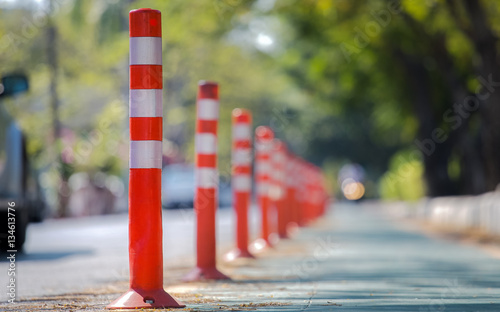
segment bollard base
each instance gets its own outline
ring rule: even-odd
[[[224,274],[219,271],[218,271],[216,267],[210,268],[204,268],[196,267],[182,279],[185,282],[201,281],[210,280],[230,280],[230,278]]]
[[[299,227],[298,223],[294,222],[292,222],[288,224],[287,229],[287,233],[290,238],[295,236],[299,231]]]
[[[242,258],[255,259],[255,256],[252,254],[247,250],[237,249],[235,249],[231,251],[224,255],[224,260],[228,262],[238,259]]]
[[[146,308],[150,309],[171,308],[183,308],[186,306],[184,304],[171,296],[166,292],[162,289],[153,290],[129,289],[126,293],[121,296],[106,307],[106,309],[133,309]]]
[[[271,233],[269,236],[268,241],[271,246],[272,247],[279,243],[280,239],[279,235],[276,233]]]
[[[273,248],[273,245],[268,241],[262,238],[258,238],[249,245],[249,249],[251,253],[256,254],[262,252],[267,249],[269,248]]]
[[[282,239],[289,239],[288,233],[286,232],[284,233],[279,233],[279,238]]]

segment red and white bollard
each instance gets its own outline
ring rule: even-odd
[[[255,159],[256,181],[257,200],[261,211],[261,237],[251,244],[251,251],[258,252],[267,247],[272,246],[271,237],[271,227],[270,220],[271,204],[269,194],[271,181],[270,176],[272,170],[271,155],[273,145],[274,133],[271,128],[264,126],[259,126],[255,131]]]
[[[237,108],[232,111],[232,179],[233,205],[236,216],[236,249],[225,255],[226,261],[231,261],[237,258],[255,258],[248,250],[249,233],[248,224],[248,212],[250,201],[252,182],[252,174],[251,170],[252,158],[252,119],[251,114],[248,110]]]
[[[308,180],[307,165],[306,161],[300,158],[297,158],[297,168],[296,168],[298,176],[301,177],[297,181],[298,184],[297,191],[298,215],[298,224],[301,228],[307,225],[307,221],[308,215],[307,216],[308,206]]]
[[[316,181],[315,185],[317,194],[316,203],[316,216],[317,218],[321,217],[325,214],[326,210],[326,206],[328,201],[328,196],[326,190],[326,184],[325,177],[323,173],[319,167],[315,167],[316,171]]]
[[[305,188],[307,196],[306,198],[306,202],[305,221],[306,225],[310,225],[314,221],[315,207],[315,202],[316,196],[314,186],[314,173],[312,164],[306,161],[305,166],[305,176],[304,174],[306,184]]]
[[[280,238],[288,238],[287,230],[287,226],[289,218],[289,207],[287,207],[286,196],[286,160],[287,150],[285,144],[280,140],[274,138],[271,160],[272,167],[271,182],[271,186],[269,194],[270,197],[275,209],[277,217],[277,231]]]
[[[286,163],[286,203],[289,215],[287,226],[287,233],[293,233],[298,229],[299,216],[297,198],[297,193],[298,177],[296,170],[296,159],[291,153],[287,153],[286,158],[287,158]]]
[[[130,119],[129,221],[129,252],[130,274],[130,289],[123,295],[106,307],[108,309],[168,308],[180,308],[185,306],[165,292],[163,288],[162,218],[161,197],[162,142],[162,50],[161,27],[161,14],[158,10],[144,9],[130,11],[130,101],[129,105]]]
[[[306,180],[306,188],[308,195],[306,205],[307,205],[306,212],[306,222],[307,224],[311,223],[317,219],[320,215],[321,206],[323,202],[322,199],[322,195],[320,185],[320,169],[312,164],[310,163],[306,163],[306,172],[305,176]]]
[[[212,82],[200,81],[197,102],[197,118],[195,142],[196,164],[195,178],[196,182],[196,190],[194,202],[194,207],[197,218],[197,239],[196,246],[197,254],[196,267],[183,279],[186,281],[191,281],[211,279],[230,279],[216,269],[216,218],[218,183],[219,183],[217,167],[217,129],[219,113],[219,93],[218,84]]]
[[[328,193],[327,180],[324,173],[322,173],[322,192],[323,200],[321,212],[321,216],[324,216],[328,211],[332,202],[330,198]]]
[[[319,215],[318,210],[318,205],[321,199],[320,198],[319,187],[318,189],[319,183],[318,168],[311,164],[310,167],[310,191],[311,211],[310,217],[311,221],[315,221]]]

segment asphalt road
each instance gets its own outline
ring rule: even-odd
[[[280,242],[275,250],[250,265],[238,267],[229,274],[239,280],[224,287],[216,287],[212,284],[201,284],[188,291],[190,298],[217,298],[217,302],[191,303],[187,308],[198,311],[215,311],[221,308],[230,311],[242,311],[244,306],[259,311],[305,311],[310,312],[341,311],[364,312],[500,312],[500,260],[479,246],[465,244],[438,236],[424,235],[414,223],[390,218],[380,213],[381,203],[362,202],[358,204],[336,203],[333,212],[312,226],[302,229],[294,239]],[[175,293],[187,287],[184,283],[170,289]]]
[[[382,204],[362,202],[358,204],[337,203],[327,216],[312,226],[302,229],[290,240],[284,240],[246,265],[221,263],[220,268],[235,280],[231,282],[178,284],[169,285],[168,291],[179,296],[189,306],[183,310],[211,311],[257,310],[262,311],[353,311],[357,312],[404,311],[418,312],[427,311],[465,312],[500,311],[500,261],[496,255],[477,246],[423,234],[414,223],[391,218],[379,213]],[[20,301],[14,306],[0,304],[0,311],[4,307],[11,311],[37,311],[41,304],[49,311],[100,311],[126,289],[127,275],[127,215],[118,215],[83,219],[53,220],[31,227],[26,255],[18,261],[20,276],[18,297],[30,297],[42,294],[70,293],[66,296],[38,298],[30,301]],[[164,211],[165,263],[173,262],[176,257],[192,256],[194,248],[193,236],[194,230],[191,211]],[[232,210],[219,210],[219,251],[232,244]],[[101,284],[100,291],[81,293],[77,291]],[[121,280],[120,289],[107,289],[113,280]],[[6,270],[7,263],[2,261],[0,270]]]
[[[128,274],[128,214],[123,214],[68,219],[48,220],[38,224],[30,224],[28,230],[24,253],[17,254],[16,267],[17,289],[17,297],[22,298],[82,291],[87,288],[126,278]],[[194,237],[195,232],[194,213],[192,209],[164,210],[163,209],[163,237],[164,261],[194,256],[195,252]],[[233,212],[231,208],[218,209],[217,220],[217,235],[219,251],[229,248],[233,242]],[[8,263],[4,254],[0,261],[0,285],[7,284],[7,277]],[[256,231],[257,219],[256,211],[251,211],[253,227]],[[8,298],[3,290],[0,294],[0,301],[4,302]]]

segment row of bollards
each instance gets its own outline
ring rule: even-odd
[[[130,289],[123,295],[108,305],[107,309],[178,308],[185,306],[163,290],[162,220],[161,216],[162,124],[162,71],[161,12],[149,8],[130,11],[130,99],[129,226],[129,247]],[[236,248],[225,256],[228,261],[243,257],[252,258],[254,253],[276,244],[279,239],[286,239],[298,226],[306,226],[324,213],[328,198],[321,170],[288,151],[285,143],[275,138],[271,127],[259,126],[255,131],[255,154],[252,148],[252,116],[248,110],[237,108],[232,112],[232,179],[233,203],[236,214]],[[216,268],[216,217],[218,185],[217,154],[217,129],[219,114],[219,89],[217,83],[200,81],[196,106],[197,110],[195,145],[196,167],[194,208],[197,216],[196,253],[196,267],[183,279],[187,281],[230,279]],[[261,215],[261,231],[258,239],[249,244],[248,213],[253,185]],[[252,162],[256,173],[252,176]]]

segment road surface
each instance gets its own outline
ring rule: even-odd
[[[183,311],[245,310],[272,311],[352,311],[361,312],[400,311],[459,312],[500,311],[500,260],[478,247],[424,235],[412,224],[389,218],[373,211],[380,211],[380,203],[371,204],[367,203],[353,204],[338,203],[330,214],[311,227],[303,229],[292,239],[283,241],[247,265],[232,265],[220,262],[220,268],[234,278],[233,282],[177,284],[168,285],[170,291],[178,295],[188,306]],[[13,305],[0,305],[0,309],[35,311],[42,305],[48,310],[67,311],[68,307],[75,311],[100,311],[107,304],[118,297],[127,287],[127,215],[116,215],[81,219],[51,220],[30,228],[26,254],[18,263],[19,280],[18,297],[28,297],[59,293],[69,293],[65,296],[39,298],[33,301],[19,301]],[[194,248],[192,211],[164,211],[165,263],[173,262],[174,258],[192,256]],[[232,245],[232,210],[219,210],[219,245]],[[95,289],[90,292],[77,293],[91,286]],[[5,270],[8,264],[4,261],[0,270]]]
[[[82,291],[87,288],[127,278],[128,274],[128,214],[123,214],[64,219],[51,219],[38,224],[30,224],[28,230],[24,253],[18,253],[16,262],[17,294],[18,298],[27,298],[37,296],[59,294]],[[163,237],[164,259],[166,263],[170,260],[186,257],[193,257],[195,252],[194,237],[195,232],[194,213],[192,209],[164,210],[163,209]],[[229,208],[218,209],[217,220],[217,239],[219,251],[229,248],[233,242],[233,211]],[[7,275],[8,263],[5,254],[0,260],[0,280],[2,285],[7,283]],[[252,224],[256,234],[257,215],[253,209],[252,218]],[[0,293],[0,303],[7,300],[5,291]]]

